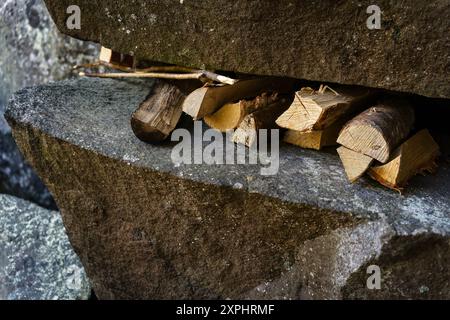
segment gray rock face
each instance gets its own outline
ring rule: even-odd
[[[52,197],[45,186],[32,169],[25,161],[16,144],[10,132],[0,132],[0,193],[5,193],[12,194],[16,196],[36,203],[46,208],[57,208]]]
[[[75,81],[68,81],[22,90],[15,95],[8,108],[7,117],[20,148],[52,191],[61,210],[69,236],[85,267],[99,298],[261,298],[298,299],[345,298],[450,298],[450,166],[442,162],[437,175],[414,178],[405,196],[387,190],[365,179],[355,184],[348,183],[336,153],[317,152],[284,145],[280,148],[280,170],[275,176],[260,176],[261,165],[175,165],[170,158],[174,143],[147,145],[133,135],[128,118],[150,91],[152,81],[124,81],[105,79],[82,79]],[[367,269],[371,264],[381,267],[381,290],[367,289]]]
[[[25,87],[68,78],[72,73],[71,67],[78,63],[85,62],[88,57],[95,54],[97,50],[97,45],[85,43],[60,34],[53,23],[42,0],[3,0],[0,4],[0,192],[12,194],[35,202],[45,207],[55,208],[53,199],[39,179],[24,161],[11,137],[10,130],[3,117],[3,112],[6,104],[13,92]]]
[[[61,217],[57,212],[52,212],[20,199],[5,195],[0,195],[0,299],[18,300],[16,299],[37,300],[60,299],[88,299],[90,295],[90,285],[83,268],[72,248],[65,232]]]
[[[124,2],[119,0],[98,1],[82,0],[76,1],[81,9],[81,30],[69,30],[66,25],[68,6],[72,4],[72,0],[45,0],[51,14],[61,32],[80,38],[95,41],[123,53],[133,52],[137,57],[176,64],[257,74],[290,76],[303,79],[361,85],[415,93],[431,97],[450,98],[450,40],[448,32],[450,28],[450,4],[448,0],[421,1],[412,0],[404,1],[378,0],[374,3],[353,0],[347,1],[322,1],[304,0],[258,1],[236,0],[218,3],[214,0],[192,1],[151,1],[141,0]],[[366,23],[370,15],[365,12],[370,4],[377,4],[381,10],[381,30],[370,30]]]

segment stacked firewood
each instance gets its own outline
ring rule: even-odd
[[[413,133],[415,118],[414,110],[406,101],[399,98],[392,98],[382,97],[368,89],[348,88],[342,89],[337,92],[325,86],[316,91],[309,88],[305,88],[296,93],[294,102],[291,107],[275,122],[281,127],[288,129],[284,137],[284,141],[305,148],[310,148],[319,150],[323,147],[339,144],[338,152],[349,181],[354,182],[365,173],[383,185],[392,189],[401,190],[412,176],[418,173],[435,170],[436,166],[435,161],[439,154],[439,147],[426,129]]]
[[[301,87],[301,83],[295,79],[275,77],[255,77],[236,80],[207,71],[182,68],[180,69],[189,73],[178,74],[168,73],[154,73],[153,71],[180,70],[179,66],[146,69],[129,73],[98,74],[90,76],[115,77],[153,77],[167,79],[156,81],[151,93],[133,114],[131,118],[131,126],[137,137],[146,142],[157,143],[165,140],[177,126],[183,112],[189,115],[195,120],[203,119],[207,125],[222,132],[234,130],[232,141],[251,147],[257,142],[257,132],[261,129],[283,128],[284,132],[283,141],[304,148],[320,150],[324,147],[340,145],[337,150],[349,181],[353,182],[366,173],[384,186],[400,191],[415,174],[434,170],[436,166],[435,161],[439,154],[439,147],[426,129],[414,132],[415,117],[414,110],[406,101],[399,98],[385,97],[371,89],[356,87],[330,87],[322,85],[317,90],[307,87]],[[126,64],[123,56],[114,56],[113,51],[102,48],[101,62],[126,72],[135,67],[134,62]]]
[[[257,140],[251,135],[260,129],[269,129],[277,127],[275,121],[290,105],[293,99],[293,94],[298,86],[298,80],[270,77],[238,80],[234,85],[208,84],[201,86],[200,82],[188,82],[191,89],[197,85],[197,90],[182,90],[180,86],[184,83],[186,88],[186,81],[179,81],[174,83],[158,80],[154,86],[152,92],[149,96],[132,115],[131,123],[133,130],[137,137],[144,141],[153,143],[163,141],[176,127],[183,112],[189,115],[195,120],[204,120],[209,126],[222,132],[234,129],[233,141],[251,146]]]
[[[281,128],[286,129],[282,140],[300,147],[319,150],[328,146],[341,145],[337,150],[349,181],[354,182],[365,173],[385,186],[400,191],[412,176],[418,173],[435,169],[435,161],[439,153],[439,147],[426,129],[413,133],[415,119],[414,110],[407,102],[399,98],[382,98],[372,89],[344,87],[336,90],[322,85],[317,91],[307,87],[295,92],[297,81],[280,78],[259,78],[238,81],[235,85],[209,85],[201,87],[184,96],[175,85],[164,82],[157,82],[153,93],[132,116],[132,126],[137,136],[144,140],[153,142],[165,139],[176,126],[183,111],[196,120],[203,119],[209,126],[222,132],[235,129],[232,140],[250,147],[256,140],[256,133],[261,129]]]

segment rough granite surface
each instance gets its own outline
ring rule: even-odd
[[[42,0],[1,0],[0,5],[0,192],[9,194],[32,201],[42,206],[54,209],[55,205],[51,196],[43,184],[24,160],[12,138],[10,129],[3,117],[4,110],[8,100],[13,93],[21,88],[45,83],[52,81],[65,79],[73,75],[72,67],[76,64],[86,62],[97,54],[98,48],[95,44],[83,42],[61,34],[51,19],[45,5]]]
[[[98,298],[258,298],[302,299],[337,298],[450,298],[450,258],[450,167],[443,162],[436,176],[416,176],[405,195],[387,190],[365,179],[355,184],[348,183],[337,155],[333,152],[317,152],[284,145],[280,148],[280,170],[275,176],[260,176],[260,165],[173,165],[170,155],[174,144],[149,145],[139,141],[133,134],[129,124],[130,115],[151,90],[152,80],[127,81],[104,79],[82,79],[74,81],[67,81],[21,90],[12,99],[6,114],[20,148],[55,196],[70,238],[86,269]],[[372,264],[381,266],[383,286],[381,290],[369,290],[366,286],[366,267]]]
[[[61,216],[56,212],[49,211],[21,199],[6,195],[0,195],[0,300],[60,300],[89,299],[91,290],[89,282],[79,259],[73,250],[66,235]]]
[[[450,34],[450,2],[446,0],[418,0],[394,1],[390,0],[364,1],[288,0],[272,1],[238,0],[218,2],[214,0],[194,1],[190,0],[180,1],[171,0],[157,1],[140,0],[130,1],[108,0],[101,1],[79,0],[44,0],[60,31],[77,38],[95,41],[122,53],[131,53],[141,58],[176,64],[256,74],[290,76],[303,79],[369,86],[414,93],[431,97],[450,98]],[[69,16],[66,12],[68,5],[78,5],[81,10],[81,29],[68,30],[66,23]],[[381,11],[381,30],[370,30],[366,24],[370,14],[366,13],[368,6],[377,4]]]

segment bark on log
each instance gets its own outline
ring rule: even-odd
[[[157,143],[165,140],[176,127],[181,116],[182,112],[182,104],[188,92],[194,90],[199,84],[195,81],[178,81],[176,86],[174,83],[161,80],[156,80],[151,93],[147,98],[131,116],[131,126],[134,133],[140,140],[151,143]]]
[[[286,96],[280,97],[279,101],[256,111],[246,116],[234,133],[232,137],[232,142],[243,144],[250,147],[257,142],[258,129],[271,129],[278,128],[275,122],[278,117],[287,109],[292,101],[293,95]]]
[[[391,153],[400,143],[406,139],[414,124],[414,110],[408,104],[401,100],[389,100],[368,109],[347,123],[341,132],[338,138],[338,143],[352,150],[369,156],[383,163],[388,161]]]
[[[265,92],[277,92],[281,94],[285,94],[293,92],[298,88],[298,80],[287,78],[268,77],[256,79],[242,80],[233,85],[217,86],[209,86],[198,89],[191,93],[186,99],[183,104],[183,111],[191,116],[195,120],[202,119],[207,115],[215,112],[226,104],[232,102],[236,102],[243,99],[253,98]]]
[[[230,103],[225,105],[213,114],[205,116],[204,120],[207,125],[222,132],[229,130],[236,129],[245,117],[249,114],[259,109],[267,107],[275,103],[279,103],[278,93],[274,93],[270,94],[264,93],[252,100],[242,100],[237,103]]]

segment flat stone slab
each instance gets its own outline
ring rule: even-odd
[[[139,141],[133,134],[129,124],[129,117],[152,88],[153,80],[126,81],[106,79],[81,79],[25,89],[17,93],[11,101],[6,114],[16,140],[22,151],[52,192],[62,213],[69,236],[87,271],[97,295],[101,298],[348,298],[445,298],[449,294],[450,170],[448,164],[442,163],[436,175],[415,177],[404,196],[364,179],[355,184],[348,183],[337,155],[333,152],[317,152],[284,145],[280,149],[279,172],[273,176],[260,175],[261,165],[176,165],[170,160],[174,143],[151,145]],[[382,290],[369,290],[366,286],[366,268],[372,264],[379,265],[384,273]]]
[[[0,300],[84,300],[90,297],[91,289],[88,279],[79,259],[73,250],[66,235],[60,214],[55,211],[50,211],[15,197],[0,194]]]
[[[363,4],[359,1],[283,1],[251,2],[244,0],[236,0],[219,3],[213,0],[197,1],[170,1],[166,2],[141,0],[124,2],[119,0],[101,1],[80,0],[75,3],[81,8],[81,28],[69,30],[67,26],[67,8],[74,3],[70,0],[44,0],[60,31],[80,39],[95,41],[122,53],[131,53],[141,58],[183,65],[256,74],[289,76],[303,79],[361,85],[414,93],[431,97],[450,98],[450,54],[449,50],[450,6],[448,0],[398,2],[387,0],[376,1],[381,11],[381,30],[370,30],[366,23],[370,15],[366,12],[370,3]]]

